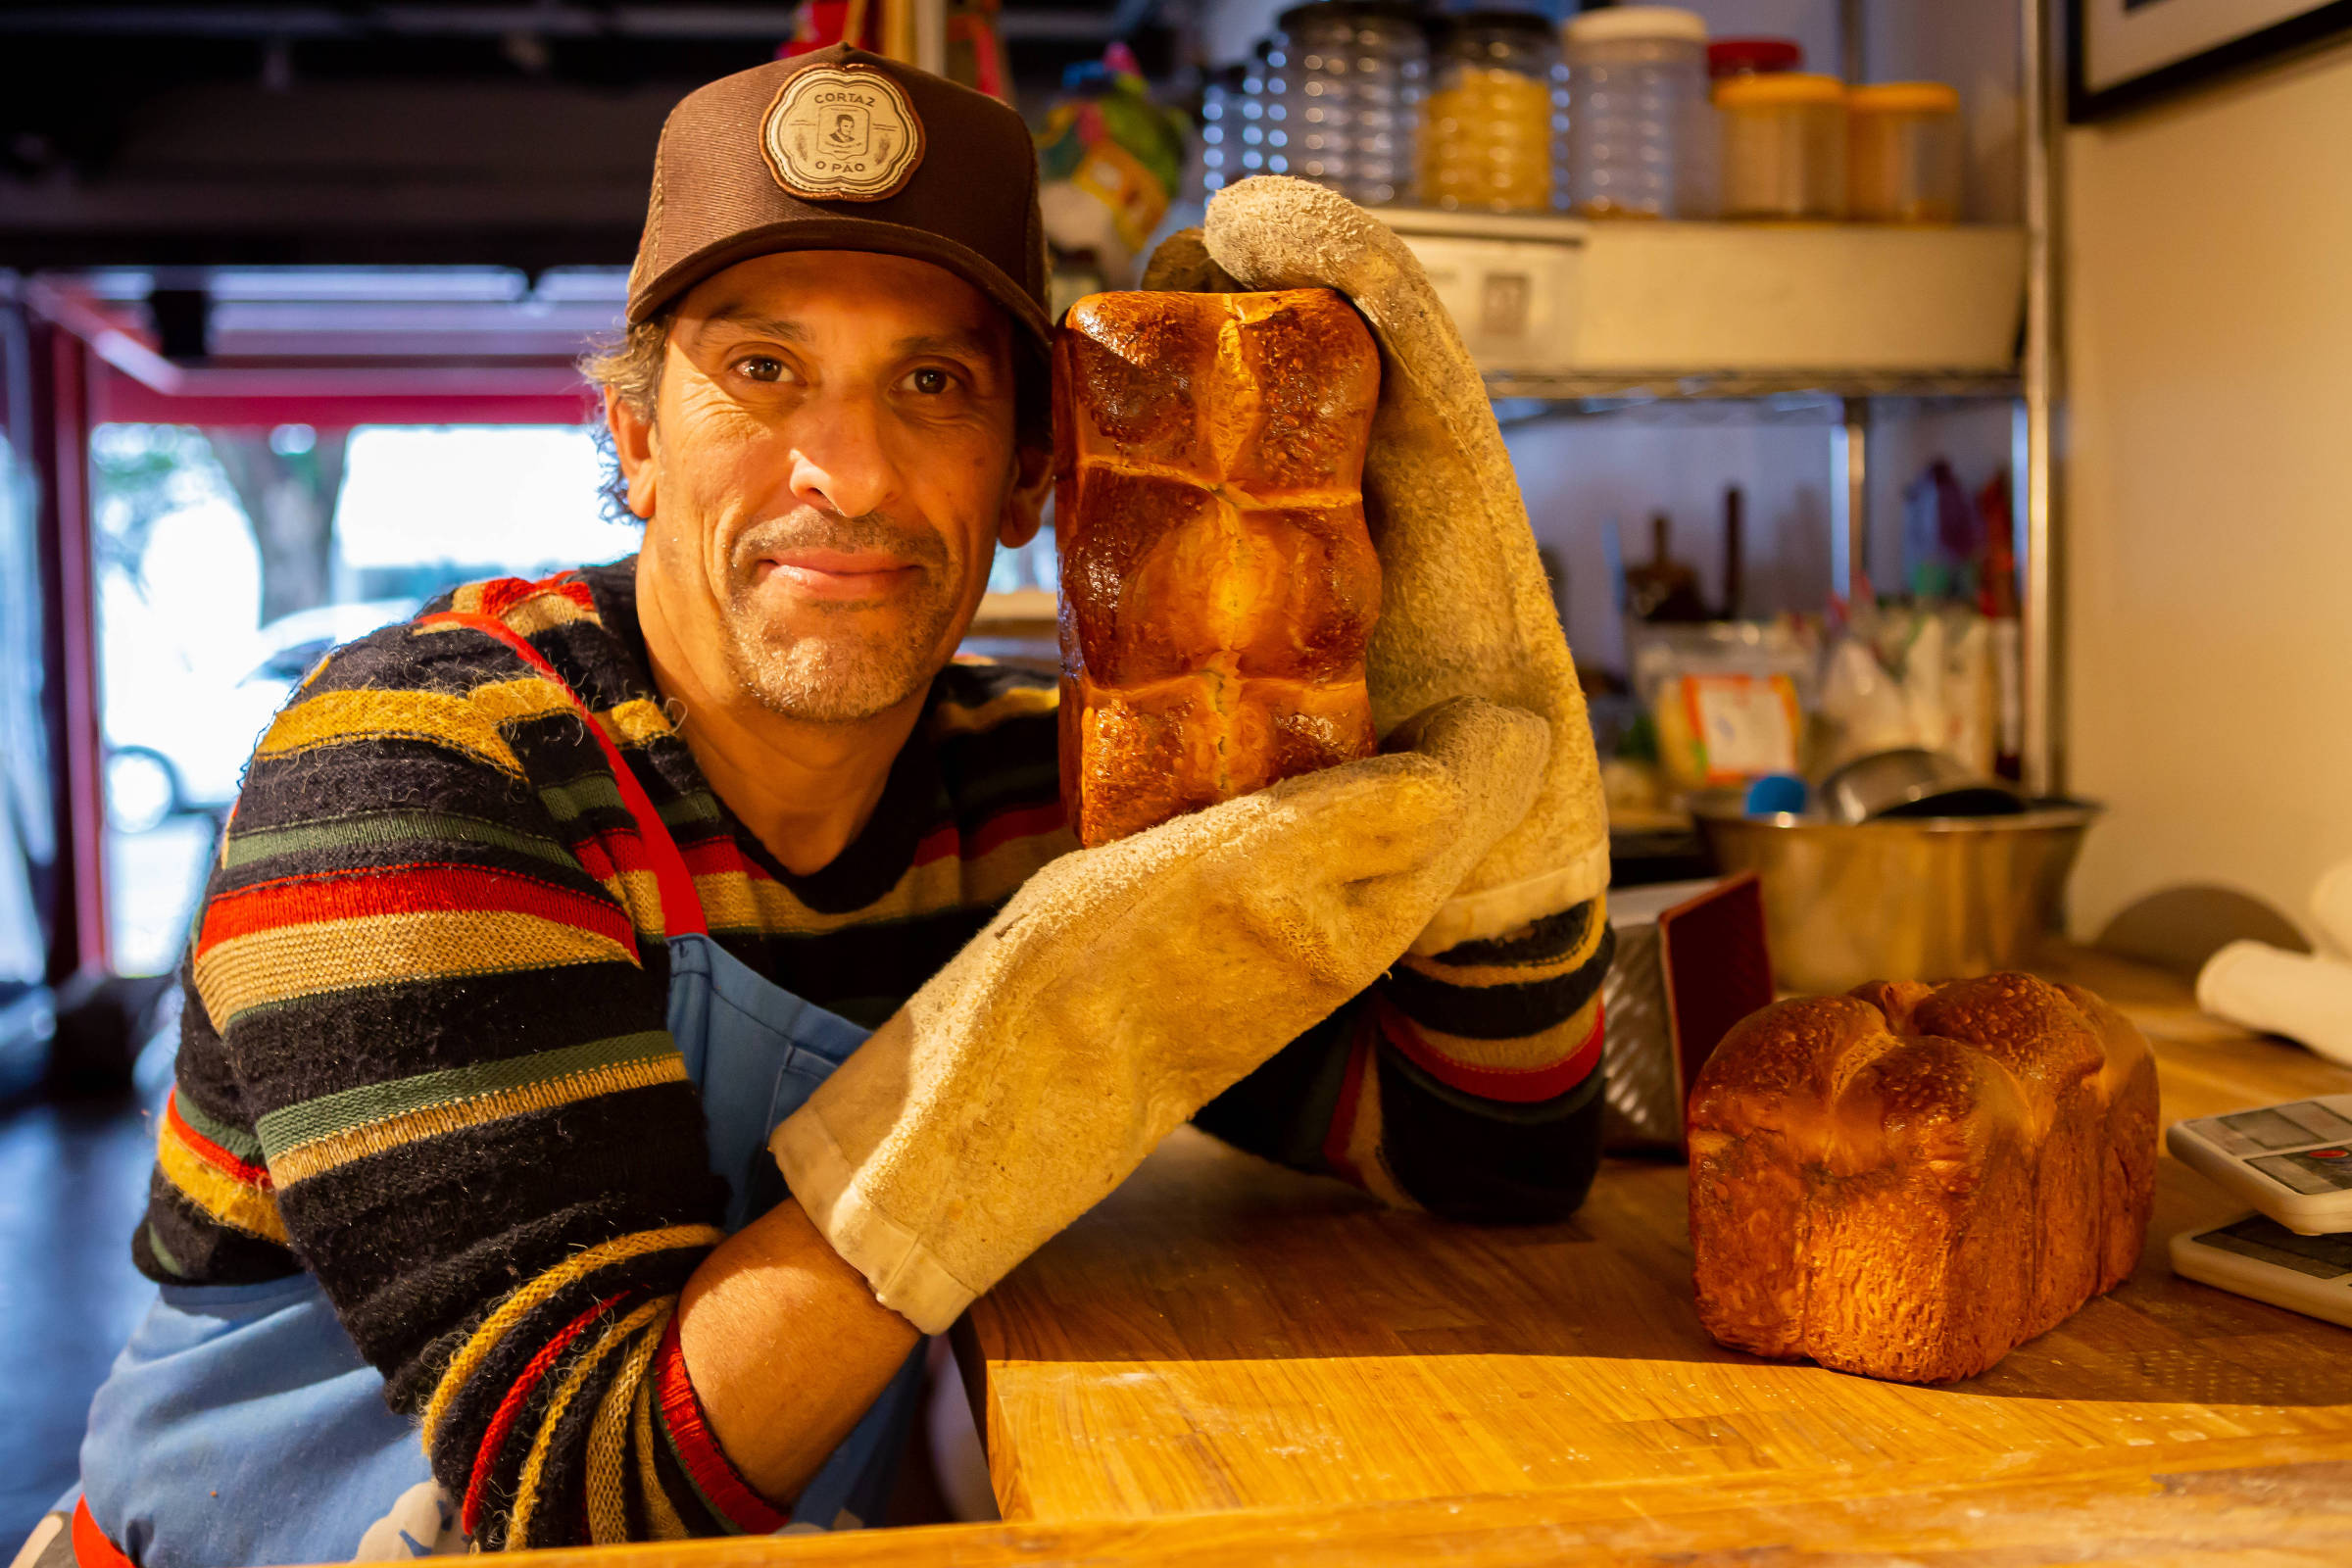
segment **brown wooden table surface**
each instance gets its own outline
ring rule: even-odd
[[[2165,1248],[2174,1232],[2225,1219],[2243,1207],[2167,1156],[2146,1253],[2132,1280],[1976,1380],[1933,1389],[1900,1386],[1723,1350],[1699,1329],[1690,1288],[1682,1166],[1611,1159],[1572,1222],[1530,1229],[1471,1228],[1387,1210],[1335,1183],[1291,1175],[1188,1132],[1171,1139],[1131,1181],[973,1308],[961,1341],[1004,1517],[1060,1524],[1244,1509],[1363,1505],[1441,1497],[1604,1494],[1653,1513],[1720,1507],[1728,1489],[1766,1488],[1775,1504],[2102,1468],[2149,1473],[2280,1459],[2352,1460],[2352,1332],[2174,1277]],[[2352,1088],[2352,1071],[2204,1018],[2178,980],[2073,953],[2052,965],[2124,1005],[2157,1050],[2164,1120]]]
[[[2165,1157],[2148,1248],[2133,1278],[1981,1378],[1937,1388],[1909,1388],[1725,1351],[1703,1335],[1690,1297],[1681,1166],[1611,1159],[1574,1221],[1532,1229],[1467,1228],[1388,1210],[1335,1183],[1289,1174],[1186,1131],[1171,1139],[1125,1186],[977,1304],[957,1334],[1006,1523],[811,1539],[605,1548],[637,1568],[761,1561],[1000,1563],[1198,1561],[1280,1565],[1545,1562],[2334,1563],[2352,1526],[2352,1333],[2174,1277],[2165,1250],[2171,1235],[2240,1211],[2205,1180]],[[2116,1000],[2148,1035],[2158,1054],[2164,1120],[2352,1088],[2352,1072],[2202,1017],[2178,980],[2073,953],[2050,967]]]

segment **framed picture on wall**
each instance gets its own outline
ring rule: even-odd
[[[2185,86],[2352,27],[2352,0],[2067,0],[2070,121],[2092,121],[2137,107]]]

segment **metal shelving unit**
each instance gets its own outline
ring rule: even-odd
[[[2062,123],[2058,7],[2050,0],[2016,0],[2020,71],[2018,145],[2022,167],[2024,308],[2017,361],[2007,368],[1789,368],[1493,369],[1486,380],[1505,427],[1548,417],[1621,416],[1634,410],[1655,418],[1664,405],[1691,405],[1695,423],[1722,416],[1695,413],[1698,408],[1745,405],[1755,417],[1824,423],[1832,434],[1833,574],[1843,591],[1866,564],[1869,473],[1874,428],[1893,401],[2002,401],[2012,408],[2011,472],[2024,649],[2024,783],[2037,794],[2065,793],[2062,587],[2063,551],[2059,524],[2056,441],[2062,385],[2060,359],[2059,193],[2054,127]],[[1860,0],[1844,0],[1844,66],[1849,79],[1861,78]],[[1579,243],[1565,220],[1547,220],[1571,245]],[[1453,305],[1458,320],[1473,302],[1467,297]],[[1475,351],[1478,333],[1464,321]]]

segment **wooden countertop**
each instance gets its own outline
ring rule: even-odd
[[[2225,1219],[2242,1207],[2167,1156],[2147,1250],[2133,1279],[1977,1379],[1938,1388],[1906,1387],[1739,1354],[1716,1347],[1699,1328],[1690,1295],[1682,1166],[1610,1159],[1573,1222],[1530,1229],[1470,1228],[1388,1210],[1338,1184],[1281,1171],[1188,1131],[1170,1140],[1127,1184],[973,1308],[961,1340],[1004,1517],[1058,1525],[1242,1509],[1342,1509],[1427,1498],[1543,1496],[1545,1516],[1604,1506],[1653,1514],[1720,1509],[1746,1495],[1760,1505],[1974,1485],[1992,1475],[2063,1485],[2070,1473],[2135,1474],[2286,1460],[2352,1462],[2352,1339],[2346,1331],[2174,1277],[2164,1249],[2176,1231]],[[2116,1000],[2149,1036],[2158,1055],[2164,1120],[2352,1088],[2352,1071],[2203,1018],[2177,981],[2090,955],[2067,955],[2053,967]]]
[[[1690,1298],[1681,1166],[1611,1159],[1573,1222],[1532,1229],[1481,1229],[1392,1212],[1335,1183],[1289,1174],[1186,1131],[1171,1139],[1126,1185],[976,1305],[957,1334],[1006,1524],[607,1548],[592,1555],[632,1568],[735,1568],[757,1561],[1122,1564],[1181,1560],[1268,1568],[1350,1565],[1765,1561],[1788,1563],[2335,1563],[2352,1523],[2352,1333],[2173,1277],[2164,1247],[2176,1231],[2228,1218],[2239,1205],[2166,1156],[2147,1251],[2132,1279],[1975,1381],[1916,1389],[1724,1351],[1701,1332]],[[2049,966],[2122,1004],[2156,1048],[2164,1120],[2352,1088],[2352,1071],[2203,1018],[2177,980],[2076,953]]]

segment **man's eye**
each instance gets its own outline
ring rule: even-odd
[[[953,378],[945,371],[935,368],[926,368],[912,371],[907,382],[913,391],[928,396],[941,394],[951,389]]]
[[[769,356],[749,356],[735,363],[737,370],[751,380],[764,382],[774,382],[783,379],[786,368],[780,360]]]

